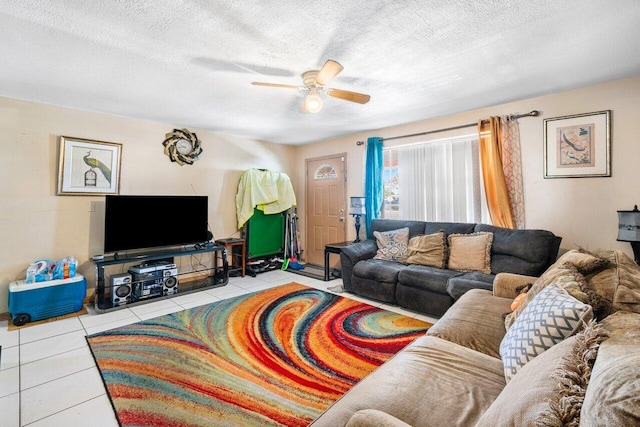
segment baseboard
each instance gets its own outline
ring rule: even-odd
[[[0,321],[8,320],[12,320],[11,319],[10,313],[6,312],[8,313],[0,313]]]

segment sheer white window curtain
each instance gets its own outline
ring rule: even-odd
[[[488,222],[488,212],[485,206],[479,159],[478,139],[476,135],[465,136],[394,148],[389,150],[396,150],[399,194],[399,209],[398,216],[403,219],[433,221],[470,222]]]

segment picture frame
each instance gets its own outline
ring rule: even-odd
[[[59,137],[59,162],[57,195],[72,195],[95,196],[119,193],[122,149],[123,144],[64,136]]]
[[[611,177],[611,152],[610,121],[611,109],[594,112],[544,119],[544,178],[568,178]]]

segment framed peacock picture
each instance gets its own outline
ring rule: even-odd
[[[59,163],[57,195],[95,195],[118,194],[119,192],[122,144],[61,136],[59,147]]]

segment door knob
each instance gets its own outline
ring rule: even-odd
[[[339,221],[344,222],[345,218],[344,216],[340,217],[339,216]]]

